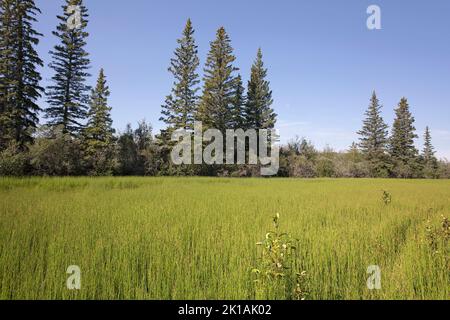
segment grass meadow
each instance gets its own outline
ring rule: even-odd
[[[257,299],[252,270],[258,263],[260,252],[256,244],[272,229],[271,220],[275,213],[280,213],[281,229],[299,240],[296,258],[297,265],[307,273],[308,299],[450,299],[449,247],[440,246],[438,252],[432,249],[427,238],[427,226],[440,227],[441,216],[450,217],[450,181],[412,180],[337,180],[174,178],[0,178],[0,299]],[[81,268],[81,289],[72,291],[66,288],[67,267],[74,264]],[[382,273],[382,290],[367,289],[367,267],[378,264]],[[383,203],[383,189],[393,196],[390,204]],[[266,299],[284,299],[284,296],[267,296]]]

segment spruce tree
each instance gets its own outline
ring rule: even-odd
[[[382,118],[381,111],[382,106],[380,104],[375,91],[374,90],[369,107],[365,114],[366,118],[363,122],[363,128],[358,133],[360,137],[359,147],[366,159],[369,163],[372,176],[387,176],[388,172],[387,150],[388,138],[388,127]]]
[[[22,149],[33,140],[32,133],[39,123],[38,114],[41,109],[37,104],[43,90],[39,84],[41,77],[37,69],[44,65],[34,48],[38,45],[41,34],[34,29],[33,24],[37,21],[36,15],[40,13],[33,0],[3,0],[0,5],[1,10],[0,43],[0,51],[2,55],[0,65],[0,124],[3,143],[13,139]]]
[[[435,153],[434,148],[432,144],[432,140],[430,130],[427,125],[424,136],[424,146],[421,157],[423,162],[423,172],[425,178],[437,178],[438,176],[437,172],[439,167],[437,158],[435,157]]]
[[[417,159],[418,151],[414,144],[414,139],[419,138],[415,132],[414,124],[415,120],[410,111],[408,102],[406,98],[402,98],[395,111],[396,117],[393,124],[392,133],[390,140],[390,153],[393,160],[405,165]]]
[[[64,133],[68,133],[72,135],[77,135],[82,130],[87,113],[90,87],[86,84],[86,80],[90,75],[87,71],[91,62],[85,49],[86,44],[86,40],[89,34],[85,31],[88,23],[88,12],[82,0],[66,0],[66,4],[62,6],[64,15],[58,16],[60,23],[57,28],[53,33],[59,39],[60,43],[54,47],[54,50],[49,52],[52,56],[53,60],[49,65],[54,72],[52,79],[53,84],[47,88],[47,101],[49,106],[45,111],[50,126],[62,126]],[[80,16],[80,25],[72,25],[69,23],[76,12],[69,10],[71,8],[78,8]]]
[[[272,129],[275,125],[277,116],[271,106],[273,104],[272,93],[269,86],[271,84],[266,80],[267,74],[267,69],[264,67],[262,51],[258,49],[257,57],[251,69],[251,78],[248,84],[247,99],[245,110],[246,123],[250,129]]]
[[[0,3],[0,150],[3,150],[12,139],[12,122],[10,108],[11,107],[8,103],[8,98],[12,84],[13,69],[14,65],[13,52],[13,33],[14,29],[13,20],[13,7],[12,5],[14,0],[2,0]]]
[[[170,134],[173,130],[180,129],[192,130],[194,126],[194,116],[198,102],[198,91],[199,77],[197,70],[199,63],[198,52],[194,37],[194,31],[191,20],[188,18],[182,37],[178,41],[179,46],[175,51],[174,58],[171,59],[171,64],[168,70],[175,78],[171,94],[166,99],[165,103],[162,107],[162,117],[159,119],[168,126],[167,131]]]
[[[246,129],[247,126],[245,116],[245,107],[246,99],[242,80],[241,75],[238,75],[235,82],[234,96],[232,100],[231,109],[231,129]]]
[[[424,138],[424,148],[422,153],[425,163],[429,163],[435,160],[435,156],[434,145],[433,147],[432,142],[431,133],[429,127],[427,126],[425,131]]]
[[[109,173],[112,169],[113,138],[114,130],[112,127],[111,108],[108,104],[108,99],[110,92],[103,69],[101,69],[99,75],[96,86],[92,91],[90,102],[90,108],[88,114],[88,121],[84,131],[85,151],[87,159],[91,167],[95,174],[102,174]]]
[[[134,137],[134,133],[131,124],[127,124],[125,132],[124,132],[119,136],[117,144],[118,144],[118,150],[117,154],[119,174],[127,176],[128,175],[135,175],[142,174],[137,167],[139,160],[139,154],[138,147],[136,143]]]
[[[225,134],[226,130],[232,128],[233,117],[231,112],[235,98],[237,79],[233,72],[240,70],[232,65],[235,60],[230,39],[224,28],[222,26],[217,32],[215,40],[210,45],[210,49],[204,70],[204,85],[203,92],[197,116],[197,119],[202,121],[204,129],[212,128],[217,129]]]

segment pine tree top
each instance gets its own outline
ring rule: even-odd
[[[90,108],[88,114],[88,122],[84,131],[88,147],[92,149],[92,150],[101,147],[107,147],[107,144],[110,143],[113,137],[114,130],[112,129],[111,108],[108,104],[108,98],[110,94],[109,88],[107,85],[107,81],[103,69],[101,69],[98,76],[97,83],[91,94],[90,103]]]
[[[360,136],[360,141],[359,146],[364,154],[371,160],[378,160],[382,158],[386,152],[388,140],[388,125],[384,121],[381,112],[382,107],[374,90],[370,100],[370,104],[365,114],[366,117],[363,122],[363,128],[358,133]]]
[[[269,129],[274,128],[277,115],[271,107],[273,103],[272,92],[270,89],[270,82],[266,80],[268,70],[264,66],[262,50],[259,47],[256,58],[251,68],[251,75],[248,84],[246,110],[245,109],[246,117],[246,121],[249,125],[250,128],[259,129]]]
[[[423,157],[426,163],[427,163],[435,159],[435,155],[434,146],[433,147],[432,142],[431,133],[429,127],[427,126],[425,130],[424,137],[424,148],[422,154]]]
[[[395,111],[396,117],[393,124],[392,133],[390,141],[390,152],[392,157],[396,160],[407,163],[416,158],[418,154],[418,152],[415,146],[414,139],[419,138],[415,132],[416,128],[414,126],[415,120],[410,111],[408,101],[404,96],[399,103]]]
[[[203,94],[199,108],[198,119],[203,121],[204,128],[216,128],[223,132],[232,126],[232,115],[233,101],[235,93],[236,79],[234,72],[240,70],[233,65],[236,58],[233,54],[233,49],[231,45],[231,41],[223,26],[217,30],[215,41],[210,42],[210,48],[204,70],[204,81]]]
[[[162,107],[160,122],[161,121],[165,122],[168,126],[167,133],[180,128],[187,129],[193,129],[194,115],[196,111],[199,98],[197,94],[198,90],[199,78],[197,71],[199,64],[198,51],[194,36],[195,31],[193,28],[191,20],[188,19],[181,38],[177,40],[178,46],[175,50],[174,56],[171,60],[168,71],[174,76],[174,83],[171,92],[166,98],[165,104]]]
[[[86,40],[89,34],[86,30],[88,22],[88,12],[82,0],[67,0],[62,6],[63,14],[58,16],[60,22],[53,34],[59,39],[59,43],[50,51],[52,57],[52,61],[49,65],[54,72],[52,79],[52,84],[47,87],[47,101],[49,106],[45,111],[45,117],[49,120],[48,124],[51,126],[62,126],[65,133],[76,135],[82,131],[89,107],[89,91],[92,89],[87,85],[86,80],[91,75],[87,72],[90,67],[89,53],[85,50]],[[73,6],[77,7],[76,13],[79,13],[79,20],[72,21],[75,12],[68,9]]]

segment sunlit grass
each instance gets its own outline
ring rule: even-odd
[[[425,241],[425,232],[428,218],[438,226],[441,215],[450,216],[450,181],[362,180],[217,179],[209,178],[43,178],[21,179],[0,178],[0,299],[254,299],[255,291],[251,270],[257,263],[258,251],[255,245],[271,228],[271,217],[278,212],[283,216],[281,228],[299,240],[298,265],[308,273],[309,299],[447,299],[450,295],[450,271],[446,257],[436,257]],[[79,265],[82,273],[82,288],[78,292],[66,289],[66,268],[71,265]],[[368,265],[379,265],[382,271],[382,291],[369,291],[366,285]],[[386,205],[383,199],[383,190],[391,194],[392,202]]]

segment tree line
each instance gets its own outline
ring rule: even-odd
[[[395,119],[390,132],[388,127],[381,114],[382,108],[375,92],[373,92],[363,123],[362,128],[358,133],[359,137],[359,143],[354,142],[346,152],[337,152],[328,147],[319,153],[311,143],[305,139],[295,139],[282,148],[282,169],[287,171],[280,173],[285,176],[308,177],[350,177],[361,178],[365,177],[388,178],[426,178],[433,179],[450,177],[450,164],[446,161],[436,159],[435,150],[432,144],[431,132],[428,126],[424,133],[424,146],[421,152],[415,147],[415,141],[418,137],[414,125],[415,121],[406,98],[402,98],[395,110]]]
[[[143,119],[134,130],[129,124],[123,132],[114,131],[108,99],[110,94],[104,69],[99,70],[95,87],[87,85],[91,76],[89,72],[91,62],[86,47],[88,39],[88,11],[82,0],[66,0],[53,35],[59,40],[50,53],[52,59],[48,65],[52,72],[51,84],[45,88],[39,86],[42,80],[38,70],[44,65],[36,50],[42,35],[34,27],[40,12],[33,0],[0,0],[0,175],[51,175],[58,176],[75,175],[200,175],[257,176],[259,169],[247,165],[224,166],[175,166],[171,164],[170,153],[173,146],[172,133],[178,129],[192,130],[195,121],[202,121],[204,131],[210,128],[219,129],[223,134],[228,129],[272,129],[276,126],[277,115],[272,107],[273,99],[261,48],[257,52],[246,88],[236,65],[230,38],[223,26],[217,30],[216,37],[211,43],[201,79],[199,74],[200,62],[192,22],[188,19],[168,68],[173,78],[173,85],[161,108],[161,119],[166,127],[157,134],[153,134],[152,126]],[[430,178],[449,177],[449,164],[436,159],[429,128],[425,133],[425,148],[420,154],[413,143],[416,138],[414,123],[406,98],[402,99],[396,111],[396,118],[390,135],[381,115],[381,107],[374,92],[360,135],[360,141],[345,152],[336,152],[328,148],[319,152],[305,139],[293,140],[281,148],[279,176],[308,177],[381,177]],[[73,29],[67,22],[71,15],[67,9],[73,6],[80,7],[80,25]],[[37,101],[45,96],[46,106],[40,106]],[[45,120],[44,124],[39,123],[40,114]]]

